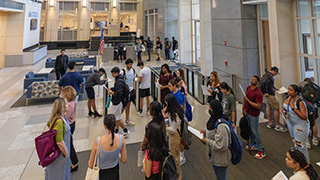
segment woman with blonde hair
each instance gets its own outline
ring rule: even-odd
[[[219,87],[220,85],[220,81],[218,75],[219,74],[215,71],[213,71],[212,73],[211,71],[210,77],[210,81],[208,83],[208,91],[210,94],[210,96],[208,96],[208,103],[210,104],[211,101],[215,99],[220,101],[221,103],[222,99],[222,92],[221,92]]]
[[[54,101],[50,118],[48,123],[47,124],[48,127],[51,127],[53,124],[53,129],[57,131],[56,132],[55,140],[61,152],[57,158],[49,165],[46,167],[45,174],[45,179],[48,180],[67,180],[71,179],[71,173],[69,156],[70,152],[70,127],[68,122],[64,117],[65,110],[66,106],[66,102],[64,99],[60,98]]]
[[[76,104],[75,100],[77,96],[76,90],[71,86],[67,86],[63,88],[61,93],[61,97],[65,99],[67,103],[66,106],[65,116],[69,123],[71,129],[70,144],[70,158],[72,163],[71,172],[77,171],[78,169],[78,165],[79,161],[73,144],[73,138],[72,136],[75,130],[75,122],[76,108]]]

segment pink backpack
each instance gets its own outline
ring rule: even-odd
[[[39,136],[35,138],[35,142],[36,150],[40,161],[37,163],[43,167],[45,167],[51,164],[58,156],[60,152],[60,150],[55,142],[56,130],[53,130],[53,128],[56,122],[59,118],[56,118],[53,123],[49,131],[44,132]]]

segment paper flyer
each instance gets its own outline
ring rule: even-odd
[[[206,86],[202,85],[201,86],[203,94],[204,95],[210,96],[209,95],[211,94],[208,92],[208,88]]]
[[[204,138],[203,134],[201,133],[200,132],[200,131],[195,129],[190,126],[188,126],[188,130],[193,134],[200,139]]]
[[[245,92],[240,84],[239,85],[239,86],[242,92],[243,96],[246,96]]]
[[[281,87],[279,90],[278,92],[277,90],[278,94],[283,94],[288,92],[288,91],[285,87]]]
[[[280,171],[270,180],[288,180],[288,179],[285,174],[281,171]]]

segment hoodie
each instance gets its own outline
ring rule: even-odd
[[[222,113],[223,113],[223,108],[221,104],[218,100],[215,100],[211,101],[210,106],[212,107],[213,111],[210,118],[207,123],[206,130],[206,142],[207,146],[206,151],[208,158],[212,165],[220,167],[226,167],[228,166],[229,152],[228,148],[231,143],[231,137],[230,130],[227,124],[223,123],[219,124],[217,128],[215,128],[215,125],[217,121],[221,118],[223,118],[227,120]]]
[[[110,89],[114,92],[114,95],[112,96],[112,100],[111,100],[113,105],[117,105],[121,103],[119,102],[122,102],[123,96],[125,85],[124,77],[120,74],[115,78],[115,83],[113,88]]]

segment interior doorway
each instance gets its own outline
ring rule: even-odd
[[[270,42],[270,36],[269,25],[269,21],[262,21],[263,40],[263,44],[264,60],[264,68],[268,70],[271,68],[271,59]]]

